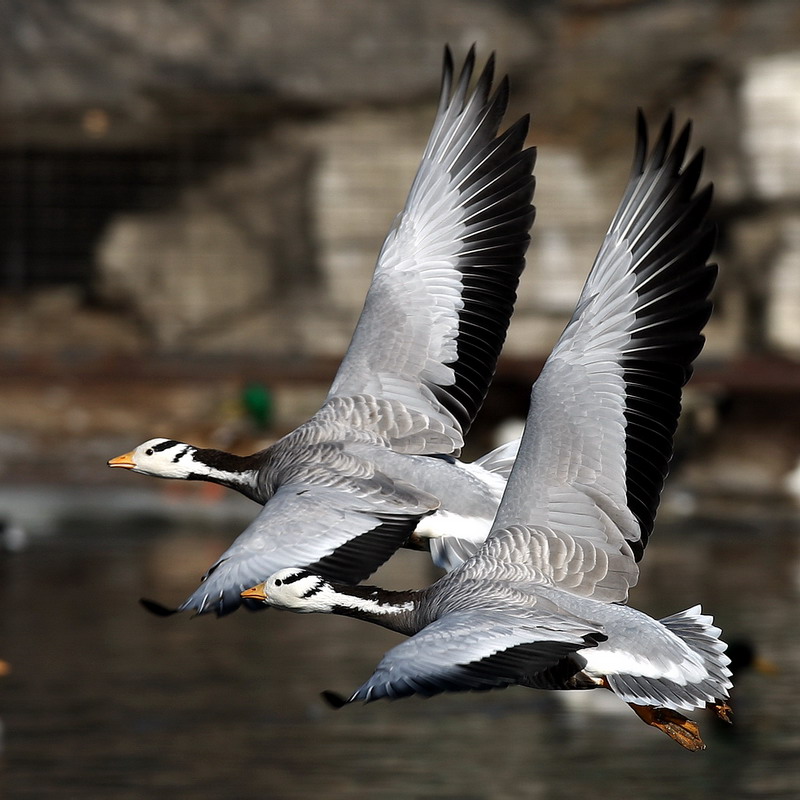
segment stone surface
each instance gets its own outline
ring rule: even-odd
[[[800,54],[794,52],[753,59],[746,67],[742,89],[742,104],[744,119],[743,143],[751,180],[757,197],[766,200],[795,199],[800,197],[800,99],[797,89],[800,84]]]
[[[800,356],[800,269],[800,215],[795,214],[782,219],[779,228],[779,240],[768,283],[766,330],[769,344],[777,349],[795,356]]]
[[[72,359],[252,356],[291,360],[338,357],[348,344],[383,237],[404,201],[434,114],[443,43],[451,43],[458,61],[475,41],[481,63],[492,48],[512,82],[510,119],[532,111],[531,143],[538,146],[537,222],[505,353],[534,362],[546,355],[567,319],[625,184],[633,145],[635,107],[642,106],[655,130],[671,107],[679,120],[694,118],[694,146],[706,146],[706,179],[714,181],[720,274],[704,360],[744,359],[750,353],[800,355],[800,223],[797,216],[800,171],[800,20],[796,0],[710,0],[706,2],[622,0],[523,3],[510,0],[400,0],[388,4],[364,0],[239,0],[232,2],[29,0],[7,5],[0,31],[0,144],[3,209],[0,214],[0,351],[8,362],[45,358],[64,365]],[[218,431],[238,384],[164,388],[162,397],[142,399],[136,388],[119,387],[119,396],[65,380],[45,389],[21,382],[7,388],[13,401],[0,423],[14,453],[36,440],[54,443],[60,431],[73,442],[103,430],[114,436],[163,422],[177,435]],[[82,235],[84,260],[60,271],[56,244],[37,261],[37,282],[25,285],[24,250],[34,240],[48,242],[54,229],[76,233],[51,239],[69,244]],[[281,386],[286,421],[315,404]],[[766,485],[786,459],[767,454],[761,483]],[[43,188],[46,177],[71,185],[51,194]],[[94,181],[104,184],[93,204],[89,195]],[[73,203],[70,186],[82,192]]]
[[[238,0],[232,3],[201,0],[187,4],[161,0],[144,0],[140,2],[73,0],[53,4],[47,0],[29,0],[6,11],[3,82],[8,102],[16,110],[38,113],[48,107],[51,113],[89,104],[104,105],[145,118],[163,100],[180,95],[201,105],[205,97],[223,94],[257,94],[273,105],[297,103],[325,108],[341,103],[382,102],[388,96],[407,101],[434,88],[439,78],[428,66],[440,60],[443,42],[463,50],[475,41],[485,50],[495,46],[514,61],[536,48],[540,33],[518,23],[541,13],[516,10],[512,4],[482,0],[450,0],[441,3],[407,0],[395,3],[376,3],[365,0],[339,0],[333,8],[327,0]]]
[[[312,295],[315,287],[309,239],[301,224],[306,218],[308,166],[302,149],[287,150],[270,141],[242,155],[241,163],[219,171],[203,184],[186,187],[172,209],[146,213],[120,214],[108,228],[98,247],[99,293],[107,302],[130,308],[161,348],[194,349],[193,339],[199,332],[220,329],[282,300],[301,287]]]
[[[112,310],[87,307],[84,303],[83,293],[76,287],[58,287],[37,290],[22,297],[0,297],[0,359],[26,359],[62,357],[68,360],[107,356],[140,354],[147,349],[147,339],[133,320]]]

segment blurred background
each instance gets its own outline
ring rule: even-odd
[[[599,796],[800,797],[800,722],[784,709],[797,708],[800,649],[795,639],[800,572],[800,275],[800,9],[794,0],[563,0],[462,0],[374,2],[367,0],[139,0],[8,0],[0,6],[0,549],[0,793],[12,797],[244,797],[263,790],[278,798],[560,798],[591,791]],[[383,237],[403,203],[434,117],[445,42],[459,63],[473,42],[481,64],[492,50],[512,84],[509,121],[532,112],[531,144],[538,146],[536,224],[515,314],[495,384],[468,442],[467,458],[488,450],[505,422],[524,417],[531,382],[569,315],[627,179],[639,106],[656,129],[670,109],[694,123],[693,145],[707,148],[705,177],[714,182],[720,273],[706,346],[686,394],[674,468],[633,605],[663,615],[701,601],[744,650],[773,661],[777,672],[742,671],[733,731],[702,723],[710,750],[692,756],[641,724],[628,709],[566,708],[558,695],[519,690],[329,711],[316,694],[325,687],[346,691],[364,680],[395,636],[350,620],[239,613],[222,621],[150,618],[135,602],[141,594],[180,601],[258,508],[215,487],[158,481],[106,469],[105,461],[156,435],[249,453],[290,430],[318,408],[352,332]],[[436,576],[422,555],[402,552],[375,579],[384,585],[424,585]]]

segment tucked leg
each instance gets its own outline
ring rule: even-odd
[[[688,750],[695,751],[705,749],[705,745],[700,736],[697,724],[676,711],[659,707],[645,706],[629,703],[629,705],[644,722],[660,730]]]

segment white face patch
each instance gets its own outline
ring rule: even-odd
[[[336,604],[337,593],[333,589],[321,576],[296,568],[287,568],[278,571],[264,582],[264,588],[267,604],[277,608],[291,610],[300,613],[330,613]]]
[[[413,610],[413,603],[409,601],[398,605],[380,602],[378,598],[365,597],[338,591],[322,577],[301,568],[286,568],[275,573],[263,583],[267,604],[277,608],[293,611],[299,613],[348,613],[345,609],[362,612],[379,616]]]
[[[182,442],[161,438],[155,438],[141,444],[132,451],[132,459],[134,463],[132,471],[152,476],[166,478],[186,478],[190,475],[202,472],[205,467],[194,460],[193,455],[197,448]]]

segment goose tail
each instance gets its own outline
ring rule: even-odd
[[[661,624],[682,642],[680,657],[665,662],[662,675],[631,675],[622,673],[606,675],[610,688],[628,703],[665,708],[677,711],[709,707],[723,720],[729,721],[730,709],[727,702],[732,684],[729,658],[725,652],[727,645],[720,638],[722,630],[713,624],[713,617],[703,614],[699,605],[660,620]]]

